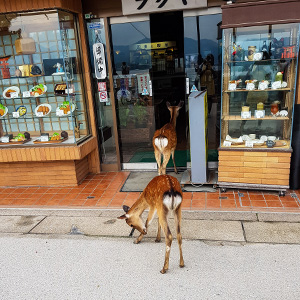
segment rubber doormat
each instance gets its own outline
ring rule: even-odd
[[[156,176],[158,176],[158,175],[157,171],[132,171],[124,184],[121,189],[121,192],[142,192],[150,181]],[[214,192],[217,190],[211,187],[206,185],[200,186],[185,185],[182,189],[183,191],[196,192]],[[178,179],[179,182],[181,182],[181,179],[184,173],[180,172],[177,174],[174,172],[167,172],[167,174],[172,176]]]

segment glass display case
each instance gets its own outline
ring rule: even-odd
[[[77,24],[76,15],[68,12],[57,10],[1,14],[0,17],[0,147],[18,146],[36,146],[53,144],[62,145],[70,144],[75,145],[84,140],[90,135],[90,131],[87,117],[79,51],[79,44],[77,36]]]
[[[221,148],[253,148],[272,149],[276,148],[291,149],[291,135],[297,63],[299,36],[299,24],[279,24],[271,25],[224,29],[223,36],[223,57],[222,112]]]
[[[224,190],[229,187],[254,188],[276,190],[283,194],[289,186],[290,160],[292,151],[291,144],[291,138],[298,61],[299,41],[299,24],[280,24],[224,29],[222,46],[223,50],[222,93],[221,130],[219,153],[218,184]]]

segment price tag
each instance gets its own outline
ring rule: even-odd
[[[24,91],[23,93],[23,97],[26,98],[30,97],[30,91]]]
[[[1,139],[2,142],[5,143],[9,143],[9,137],[7,136],[3,136]]]
[[[69,88],[71,89],[65,89],[65,93],[68,94],[68,93],[71,94],[73,93],[73,89]]]
[[[36,115],[38,117],[43,117],[43,112],[37,112]]]
[[[42,135],[40,138],[41,141],[45,142],[49,141],[49,137],[47,136]]]
[[[20,117],[19,112],[12,112],[13,117],[15,118],[19,118]]]
[[[231,145],[231,142],[229,141],[224,141],[223,144],[223,146],[228,147],[232,146]]]
[[[18,93],[16,92],[12,92],[11,94],[10,92],[10,97],[13,98],[17,98],[18,97]]]
[[[57,116],[63,116],[64,114],[63,110],[57,110],[56,113]]]
[[[253,148],[253,141],[245,141],[245,147],[248,147]]]
[[[241,112],[241,117],[242,119],[246,119],[251,118],[251,112],[249,111],[250,112],[246,111],[248,112]]]

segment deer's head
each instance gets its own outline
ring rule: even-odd
[[[167,108],[169,109],[171,117],[171,120],[176,120],[177,116],[178,118],[179,112],[179,111],[182,107],[184,103],[184,101],[180,101],[178,105],[176,106],[171,106],[169,102],[166,102]]]
[[[131,211],[130,207],[123,205],[123,209],[125,212],[126,213],[117,218],[120,219],[125,219],[126,223],[131,227],[137,230],[144,235],[147,234],[145,225],[144,225],[143,221],[140,217],[139,213],[135,212],[136,211]]]

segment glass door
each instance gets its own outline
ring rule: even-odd
[[[218,153],[220,130],[221,88],[221,69],[222,64],[221,51],[221,44],[222,36],[220,27],[222,18],[221,13],[211,14],[191,16],[187,14],[184,15],[184,44],[185,66],[185,71],[187,79],[189,91],[195,90],[207,90],[208,109],[207,130],[208,143],[207,148],[209,167],[214,168],[218,159]]]
[[[155,124],[154,103],[152,90],[151,71],[152,66],[151,53],[150,25],[148,16],[144,20],[140,21],[124,22],[124,18],[116,18],[111,20],[112,58],[113,70],[114,72],[113,77],[118,124],[118,129],[120,145],[120,156],[122,165],[122,169],[156,169],[156,164],[152,144],[152,138],[156,128]]]

